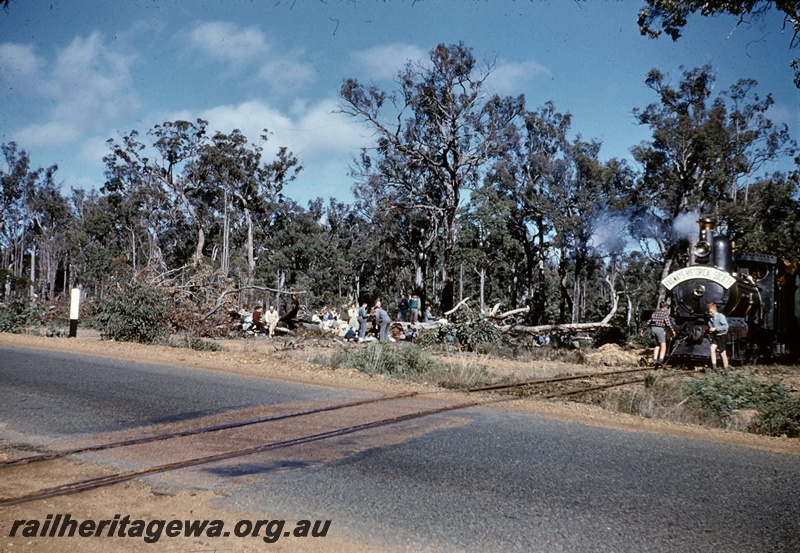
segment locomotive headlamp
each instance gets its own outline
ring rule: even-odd
[[[706,289],[704,285],[700,284],[702,285],[697,285],[693,290],[693,295],[697,297],[702,297],[705,293]]]
[[[694,252],[696,257],[703,258],[708,256],[711,250],[709,243],[705,240],[701,240],[695,245]]]

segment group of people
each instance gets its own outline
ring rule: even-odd
[[[430,308],[429,306],[423,314],[420,313],[421,302],[419,296],[415,294],[409,298],[403,293],[398,303],[398,319],[403,322],[418,323],[421,316],[425,322],[429,322],[424,320],[426,315],[430,316]]]
[[[279,315],[274,305],[270,305],[268,310],[264,313],[262,304],[257,304],[251,315],[251,323],[257,334],[267,334],[273,338],[275,334],[275,330],[280,319]]]
[[[322,330],[333,333],[350,341],[362,341],[366,339],[371,321],[377,331],[380,341],[387,343],[390,339],[390,327],[393,320],[381,301],[377,300],[370,310],[368,302],[363,302],[359,307],[354,303],[344,307],[342,313],[346,312],[346,316],[339,314],[335,308],[324,308],[312,316],[312,322],[317,323]],[[413,341],[418,335],[417,325],[421,317],[423,322],[433,322],[434,318],[430,305],[421,313],[420,306],[420,298],[414,294],[410,299],[403,295],[397,305],[398,309],[397,320],[409,324],[403,325],[403,331],[396,338],[407,341]]]
[[[363,341],[366,337],[370,317],[374,321],[381,342],[389,342],[389,329],[392,319],[379,299],[368,312],[368,302],[363,302],[358,308],[354,302],[347,307],[347,320],[342,320],[335,308],[326,308],[312,317],[313,321],[318,322],[323,330],[331,331],[351,341]],[[669,311],[669,304],[662,300],[658,310],[654,311],[648,322],[655,344],[653,351],[653,364],[655,368],[662,368],[666,362],[667,339],[667,330],[671,331],[673,337],[677,335],[676,324]],[[718,311],[718,307],[714,302],[708,303],[708,331],[710,335],[710,357],[712,371],[717,372],[717,351],[721,356],[723,373],[727,371],[729,363],[726,349],[728,326],[727,317]],[[403,294],[398,304],[398,320],[410,323],[399,338],[410,341],[418,336],[416,324],[419,320],[419,297],[415,294],[409,299]],[[267,334],[272,338],[280,318],[274,305],[270,305],[267,311],[263,311],[262,305],[257,304],[251,315],[252,326],[257,334]],[[423,313],[423,322],[433,322],[433,317],[429,305]],[[546,345],[540,341],[537,345]]]
[[[390,341],[389,330],[392,320],[388,313],[384,308],[381,301],[377,300],[373,308],[372,314],[375,325],[378,329],[379,339],[382,343]],[[416,308],[408,307],[412,310],[410,320],[406,321],[405,317],[407,313],[403,311],[403,307],[401,303],[397,304],[399,309],[398,316],[399,320],[411,323],[403,329],[400,339],[408,341],[413,341],[418,335],[416,327],[418,316],[412,309],[418,309],[418,303]],[[365,301],[357,311],[357,318],[359,326],[358,338],[360,342],[365,339],[369,320],[367,309],[368,304]],[[413,306],[413,298],[416,298],[418,302],[419,298],[414,296],[409,304]]]
[[[716,303],[710,301],[707,305],[708,311],[708,328],[710,344],[709,350],[712,371],[717,372],[717,353],[719,350],[723,373],[726,373],[729,365],[726,347],[727,345],[728,321],[724,314],[719,312]],[[658,309],[653,313],[648,322],[652,334],[656,342],[653,352],[653,366],[659,368],[664,366],[667,346],[667,328],[671,331],[673,336],[677,335],[675,328],[676,323],[669,313],[669,303],[661,301]]]

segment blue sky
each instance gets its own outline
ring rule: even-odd
[[[780,15],[772,12],[762,24],[737,26],[735,17],[691,17],[681,40],[650,40],[639,34],[635,17],[645,1],[386,0],[126,0],[120,3],[103,0],[12,0],[7,13],[0,12],[0,143],[17,142],[38,168],[57,163],[66,194],[70,188],[100,188],[103,183],[102,157],[108,152],[106,141],[137,129],[142,135],[156,124],[179,119],[207,119],[212,132],[239,129],[253,142],[265,127],[273,133],[265,153],[285,145],[298,156],[305,170],[283,192],[303,204],[318,196],[351,201],[348,162],[360,147],[371,143],[370,129],[335,111],[341,102],[338,91],[347,77],[393,90],[392,76],[409,60],[422,60],[436,44],[464,42],[478,59],[497,62],[487,91],[513,95],[524,94],[530,111],[552,99],[559,111],[573,114],[573,131],[586,139],[602,140],[601,158],[630,158],[630,147],[649,137],[647,129],[636,124],[631,109],[657,101],[656,94],[644,85],[645,74],[654,66],[679,81],[681,68],[711,64],[717,72],[716,90],[723,90],[740,78],[756,78],[760,95],[771,93],[777,102],[769,114],[773,120],[787,124],[796,139],[800,133],[800,91],[794,87],[788,64],[800,51],[790,50],[791,28],[783,29]],[[769,169],[787,169],[789,164],[777,164]]]

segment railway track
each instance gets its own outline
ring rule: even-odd
[[[468,392],[497,392],[514,393],[520,396],[529,396],[541,399],[548,399],[573,395],[631,384],[644,383],[647,379],[646,377],[617,379],[618,376],[635,373],[652,372],[652,367],[639,368],[575,375],[498,384],[468,389]],[[595,381],[599,379],[610,379],[611,381],[598,384],[584,385],[588,381]],[[550,388],[562,386],[566,383],[577,383],[577,386],[552,390]],[[671,376],[671,373],[664,373]]]
[[[615,378],[621,375],[649,371],[649,367],[618,371],[543,379],[473,388],[468,390],[472,394],[483,392],[505,392],[502,396],[488,397],[482,396],[456,403],[363,422],[305,435],[277,440],[253,446],[156,465],[142,469],[126,471],[68,483],[12,497],[0,498],[0,507],[85,491],[128,481],[139,477],[208,464],[265,452],[334,438],[446,412],[518,400],[524,397],[545,399],[565,396],[629,384],[644,382],[645,378],[626,379],[600,384],[584,385],[586,381],[601,378]],[[417,397],[424,394],[408,393],[337,404],[330,406],[172,432],[75,448],[56,452],[0,461],[0,472],[16,467],[53,460],[83,453],[96,452],[212,433],[219,433],[248,426],[263,424],[373,404]],[[577,386],[551,391],[546,387],[572,382],[581,383]]]
[[[379,402],[412,397],[418,394],[410,393],[378,398],[357,401],[321,408],[246,420],[229,423],[148,436],[138,438],[88,446],[44,454],[0,461],[0,467],[21,465],[55,459],[81,453],[93,452],[149,443],[176,438],[196,435],[276,421],[308,415],[327,412]]]

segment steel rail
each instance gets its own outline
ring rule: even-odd
[[[646,368],[627,369],[619,371],[612,371],[597,373],[590,373],[578,375],[540,379],[511,383],[490,385],[481,387],[471,388],[466,391],[470,392],[489,391],[511,388],[515,388],[534,385],[552,383],[598,377],[612,376],[616,375],[653,370],[652,367],[644,367]]]
[[[170,433],[147,436],[92,446],[87,446],[49,453],[14,459],[0,460],[0,469],[60,458],[76,454],[99,451],[166,440],[241,427],[331,411],[373,403],[415,396],[417,391],[391,396],[385,396],[303,411],[222,424],[178,431]]]
[[[646,378],[637,378],[635,379],[629,379],[618,382],[598,385],[572,389],[573,390],[565,390],[548,394],[536,396],[537,398],[546,399],[571,395],[610,388],[630,384],[646,382]]]
[[[450,411],[520,399],[512,396],[483,401],[477,400],[377,420],[309,435],[198,458],[170,463],[148,468],[94,478],[70,483],[11,498],[0,499],[0,507],[8,506],[63,495],[71,494],[128,481],[137,477],[197,466],[264,452],[271,450],[305,444],[423,417]]]
[[[153,467],[120,473],[70,483],[11,498],[0,498],[0,507],[8,506],[58,496],[82,492],[131,480],[138,477],[198,466],[278,449],[301,445],[340,436],[445,412],[523,399],[519,397],[506,397],[485,400],[475,400],[437,408],[410,413],[299,437],[217,454],[164,464]],[[542,399],[547,399],[577,394],[631,384],[645,382],[645,377],[555,392],[535,397]],[[549,379],[545,379],[501,386],[506,388],[525,385],[574,380],[596,376],[608,376],[650,370],[646,368]],[[278,418],[287,418],[315,412],[322,412],[355,405],[412,396],[417,394],[409,393],[396,396],[378,398],[315,410],[278,416]],[[224,427],[236,427],[228,425],[218,425]],[[493,386],[486,388],[499,389]]]

